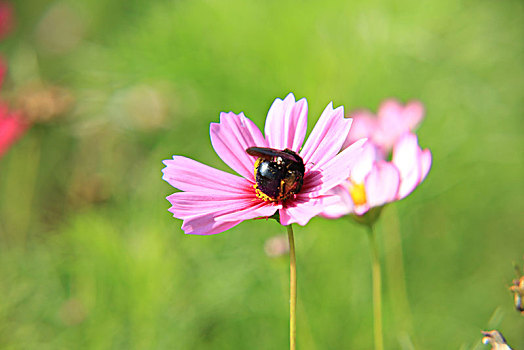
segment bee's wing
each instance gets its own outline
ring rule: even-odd
[[[275,157],[279,157],[290,160],[291,161],[296,161],[296,159],[293,155],[276,149],[259,147],[251,147],[247,149],[246,150],[246,151],[249,155],[254,156],[265,159],[270,160]]]

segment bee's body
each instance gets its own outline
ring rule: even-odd
[[[255,189],[258,197],[266,201],[284,201],[300,191],[303,183],[305,168],[302,158],[294,151],[287,149],[282,151],[274,149],[268,148],[251,147],[246,150],[247,154],[259,157],[255,163],[254,173],[256,182]]]

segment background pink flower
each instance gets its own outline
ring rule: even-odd
[[[376,116],[366,110],[357,111],[349,115],[354,119],[353,125],[344,144],[345,147],[362,138],[367,138],[372,141],[379,151],[386,155],[390,152],[392,147],[399,139],[403,134],[413,131],[423,118],[424,114],[424,107],[420,102],[416,101],[409,102],[404,106],[395,99],[388,99],[381,104],[379,108]]]
[[[289,94],[284,100],[276,99],[269,110],[266,121],[265,138],[254,123],[243,114],[221,113],[219,123],[211,123],[210,134],[213,147],[221,159],[242,177],[218,170],[182,156],[174,156],[172,160],[164,160],[163,179],[182,192],[176,192],[167,198],[173,206],[169,209],[175,217],[184,220],[182,227],[185,233],[198,234],[215,234],[231,228],[244,220],[260,217],[270,217],[278,211],[281,225],[288,225],[294,223],[304,225],[313,217],[321,213],[324,203],[336,203],[337,197],[327,192],[348,177],[351,169],[361,150],[362,142],[357,142],[340,153],[341,146],[351,126],[351,119],[344,118],[343,107],[333,109],[332,103],[326,107],[303,147],[307,126],[307,103],[304,98],[296,102],[293,94]],[[246,153],[246,149],[253,146],[274,148],[280,150],[289,149],[299,154],[305,165],[304,181],[301,191],[285,201],[267,201],[258,197],[254,189],[255,182],[254,171],[256,158]]]
[[[14,142],[22,136],[29,126],[29,123],[23,119],[19,113],[10,111],[7,103],[0,101],[0,158],[5,153]],[[0,58],[0,86],[1,88],[7,69],[6,64]]]
[[[4,104],[0,102],[0,157],[7,151],[12,144],[22,136],[29,126],[29,125],[26,121],[22,119],[18,113],[13,113],[9,112],[8,107]]]
[[[416,135],[407,132],[393,145],[393,154],[391,162],[383,159],[381,151],[370,141],[366,142],[360,158],[354,166],[348,179],[331,191],[338,196],[338,200],[335,204],[327,205],[322,215],[329,218],[335,218],[352,213],[363,215],[373,207],[379,207],[387,203],[402,199],[412,192],[426,177],[430,169],[432,159],[429,149],[422,150],[418,144]]]

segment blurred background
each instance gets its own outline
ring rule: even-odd
[[[293,91],[296,97],[309,99],[309,131],[330,100],[349,111],[361,107],[375,111],[384,98],[417,99],[426,105],[426,117],[418,132],[420,144],[433,150],[433,167],[426,181],[410,196],[385,208],[378,229],[384,268],[385,337],[387,349],[489,349],[480,343],[481,330],[499,329],[513,348],[524,349],[524,317],[515,311],[509,286],[516,275],[512,264],[524,265],[524,122],[524,4],[521,0],[359,1],[163,1],[109,0],[69,1],[28,0],[11,2],[12,23],[0,46],[8,71],[0,96],[14,108],[23,108],[34,123],[0,160],[0,349],[285,349],[288,345],[288,257],[269,257],[264,250],[265,241],[286,231],[273,221],[248,221],[222,234],[205,237],[184,235],[180,221],[171,217],[165,197],[175,190],[161,179],[162,160],[181,154],[230,172],[213,151],[209,138],[209,122],[217,122],[221,111],[245,112],[261,129],[272,101]],[[315,217],[306,227],[295,227],[298,269],[298,347],[303,350],[330,349],[372,349],[372,309],[370,261],[366,231],[347,219],[331,221]]]

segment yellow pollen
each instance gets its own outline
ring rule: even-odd
[[[256,179],[257,170],[260,165],[260,164],[262,161],[262,159],[260,158],[258,158],[255,163],[254,168],[254,179]]]
[[[279,200],[278,198],[276,199],[274,199],[270,197],[264,193],[258,188],[258,184],[256,184],[252,187],[254,187],[256,196],[261,199],[265,201],[275,202]]]
[[[351,180],[350,179],[351,183],[349,187],[349,192],[352,199],[355,205],[362,205],[366,204],[367,201],[366,196],[365,187],[363,183],[356,183]]]

